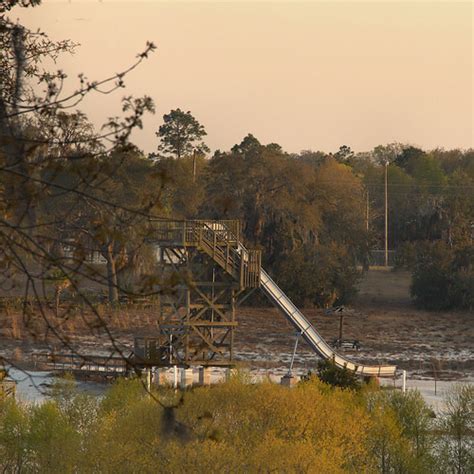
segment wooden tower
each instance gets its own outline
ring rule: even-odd
[[[260,251],[240,251],[240,226],[238,221],[160,221],[156,223],[156,236],[153,240],[159,247],[159,261],[163,270],[163,283],[160,298],[160,311],[157,324],[157,334],[135,339],[135,358],[138,365],[169,366],[231,366],[233,362],[234,331],[237,325],[236,308],[249,291],[259,286],[261,257]]]

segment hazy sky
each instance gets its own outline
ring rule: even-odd
[[[127,90],[114,97],[95,97],[86,101],[82,108],[96,125],[118,112],[118,98],[124,94],[151,95],[157,106],[157,114],[146,119],[144,130],[135,134],[134,142],[147,151],[154,150],[158,141],[155,135],[163,114],[176,107],[191,111],[207,129],[209,147],[227,149],[251,132],[264,143],[277,142],[290,152],[306,149],[336,151],[343,143],[358,151],[369,150],[376,145],[395,141],[408,142],[427,148],[473,147],[473,4],[469,2],[363,2],[357,1],[301,2],[235,2],[77,1],[66,2],[49,0],[38,8],[13,10],[12,15],[31,28],[40,27],[54,39],[69,38],[81,44],[75,55],[62,57],[59,65],[68,73],[73,84],[78,73],[83,72],[91,79],[99,79],[132,63],[136,54],[143,50],[147,39],[156,43],[159,50],[126,80]]]

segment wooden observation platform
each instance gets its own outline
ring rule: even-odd
[[[125,361],[125,366],[116,367],[111,357],[101,364],[89,357],[89,365],[68,360],[66,366],[82,371],[102,373],[106,372],[125,373],[132,369],[147,369],[151,375],[150,367],[232,366],[234,357],[234,333],[237,326],[236,308],[254,289],[259,288],[282,313],[316,354],[323,359],[333,361],[335,365],[363,376],[392,377],[396,374],[396,365],[366,365],[354,363],[334,351],[317,330],[265,270],[261,268],[261,251],[246,249],[242,243],[239,221],[181,220],[160,220],[154,222],[152,243],[156,244],[161,271],[160,287],[160,301],[156,332],[135,339],[134,353]]]
[[[196,220],[192,221],[154,221],[154,237],[150,240],[158,246],[158,259],[162,268],[163,287],[160,297],[160,307],[156,335],[136,338],[133,361],[136,365],[165,367],[174,365],[185,367],[196,365],[205,366],[231,366],[233,362],[234,331],[237,325],[236,308],[248,294],[247,290],[251,290],[260,286],[261,254],[259,250],[240,251],[240,223],[236,221],[223,221]]]

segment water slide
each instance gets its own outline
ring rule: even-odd
[[[347,369],[363,376],[394,377],[396,372],[396,366],[386,365],[361,365],[350,361],[335,352],[332,347],[328,344],[304,315],[283,292],[263,268],[259,267],[259,286],[269,299],[283,314],[302,336],[313,350],[324,360],[333,360],[336,366]],[[250,253],[224,221],[199,221],[196,226],[198,230],[193,240],[199,240],[201,250],[205,252],[227,271],[233,271],[234,277],[240,270],[240,264],[243,263],[245,269],[250,267]],[[231,242],[237,245],[229,252],[219,248],[219,242]],[[235,258],[230,258],[233,254]]]
[[[346,368],[362,376],[394,377],[396,372],[396,366],[384,365],[375,366],[367,365],[358,365],[346,359],[335,352],[331,346],[327,343],[304,315],[283,292],[263,268],[260,269],[260,287],[269,299],[284,315],[289,322],[293,325],[306,341],[309,345],[322,359],[329,360],[333,360],[336,365],[341,368]],[[239,251],[242,257],[245,261],[247,252],[243,245],[239,243]]]

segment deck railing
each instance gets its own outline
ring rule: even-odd
[[[117,354],[111,354],[106,356],[98,355],[83,356],[79,354],[71,353],[58,353],[49,352],[45,353],[37,353],[33,354],[33,360],[36,367],[43,368],[49,368],[66,372],[101,373],[105,375],[110,374],[125,374],[129,364],[125,358]]]
[[[157,220],[152,223],[153,229],[153,240],[183,246],[194,246],[199,244],[199,237],[203,232],[214,231],[219,244],[227,243],[236,246],[240,238],[240,222],[237,220],[179,220]]]
[[[208,255],[222,268],[239,282],[242,288],[251,287],[258,287],[260,283],[260,275],[261,253],[257,250],[249,250],[244,257],[238,251],[241,233],[240,222],[236,220],[178,220],[174,221],[154,221],[154,239],[162,244],[186,247],[195,247]]]

